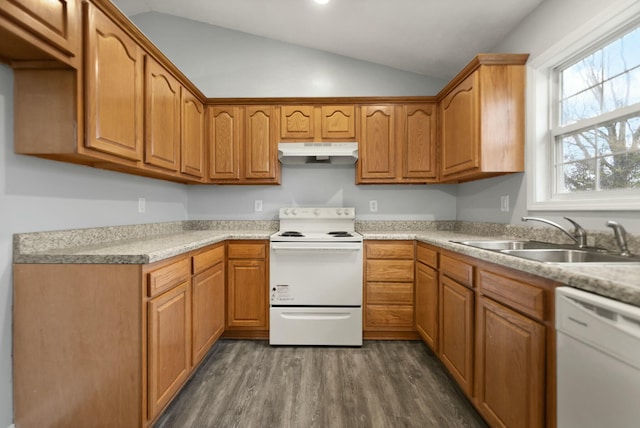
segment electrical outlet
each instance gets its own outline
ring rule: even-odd
[[[507,195],[503,195],[505,196],[501,196],[501,203],[500,207],[502,212],[509,212],[510,209],[509,204],[509,196]]]
[[[146,199],[142,197],[138,198],[138,212],[141,213],[145,213],[146,209]]]
[[[263,210],[263,204],[262,200],[254,200],[254,211],[257,212],[262,212]]]
[[[369,206],[370,212],[377,212],[378,210],[378,201],[376,200],[370,200],[369,202]]]

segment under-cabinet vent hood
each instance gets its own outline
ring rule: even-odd
[[[278,146],[278,158],[282,164],[298,165],[309,164],[321,164],[352,165],[358,160],[358,142],[304,142],[284,143],[280,142]]]

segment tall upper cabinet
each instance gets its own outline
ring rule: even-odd
[[[522,172],[524,168],[524,127],[525,63],[529,55],[521,54],[480,54],[439,93],[440,135],[440,181],[446,182],[464,181],[515,172]]]

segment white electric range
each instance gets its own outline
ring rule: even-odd
[[[301,345],[362,346],[363,238],[354,230],[355,208],[297,207],[293,208],[281,208],[279,212],[280,230],[270,237],[270,345]]]

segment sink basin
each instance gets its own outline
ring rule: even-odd
[[[511,250],[534,249],[543,249],[564,247],[563,245],[543,242],[523,240],[471,240],[467,241],[451,241],[453,242],[474,247],[483,249],[500,251],[501,250]]]
[[[502,253],[533,260],[548,263],[640,263],[640,258],[634,257],[625,257],[613,254],[591,251],[567,249],[508,249],[501,251]]]

